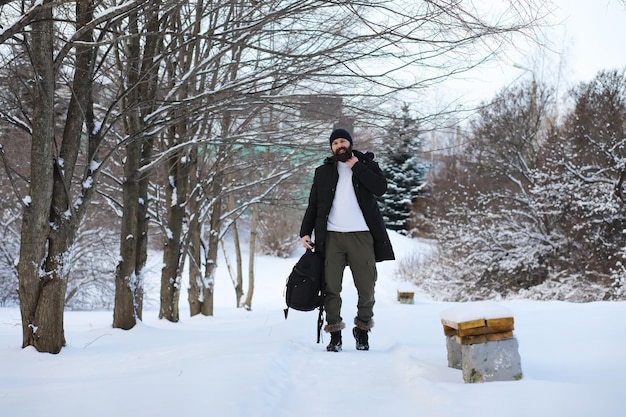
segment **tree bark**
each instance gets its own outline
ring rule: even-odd
[[[138,307],[135,303],[136,292],[140,283],[135,270],[138,249],[136,236],[140,233],[137,222],[139,210],[139,185],[137,179],[141,149],[141,144],[137,140],[126,146],[126,160],[124,166],[124,173],[125,179],[122,186],[123,196],[123,203],[120,242],[120,261],[116,269],[116,285],[113,327],[127,330],[135,326],[140,314]]]
[[[211,296],[212,288],[207,288],[206,282],[203,275],[203,266],[206,268],[208,253],[207,247],[208,243],[203,241],[202,232],[201,204],[204,198],[201,183],[202,173],[198,153],[193,149],[190,153],[190,168],[189,166],[190,188],[194,188],[190,195],[187,204],[189,219],[189,243],[188,248],[189,270],[189,288],[188,299],[191,316],[200,315],[212,315],[213,310]]]
[[[163,266],[161,278],[161,298],[159,318],[174,322],[179,321],[179,306],[182,266],[180,261],[183,247],[183,224],[185,219],[189,169],[184,152],[179,152],[169,159],[167,172],[168,176],[166,187],[166,212],[165,216],[166,240],[163,256]],[[179,134],[175,131],[171,136],[172,140]]]
[[[198,200],[193,194],[188,204],[190,213],[189,230],[189,241],[187,258],[189,259],[189,285],[188,300],[190,312],[190,316],[192,317],[201,313],[203,300],[201,297],[202,293],[202,260],[201,253],[202,249],[201,236],[201,227],[198,218]]]
[[[122,111],[125,115],[124,121],[126,134],[130,139],[125,148],[124,179],[122,186],[123,202],[120,241],[120,261],[116,269],[116,285],[113,328],[129,329],[134,327],[141,314],[139,307],[136,303],[136,297],[141,284],[141,276],[137,276],[136,266],[138,261],[138,237],[143,231],[139,229],[138,219],[140,210],[140,188],[138,171],[141,165],[142,149],[141,137],[139,133],[141,129],[141,119],[139,107],[140,97],[136,88],[128,92],[124,98]],[[140,43],[137,11],[130,14],[129,32],[134,35],[129,39],[127,47],[130,57],[126,77],[129,85],[136,86],[140,79]]]
[[[252,306],[252,297],[253,299],[255,281],[254,276],[255,257],[256,247],[256,243],[258,232],[258,219],[259,215],[258,210],[259,210],[257,203],[252,206],[251,223],[250,230],[249,257],[248,280],[248,290],[246,295],[246,299],[243,306],[248,310],[251,310]]]
[[[242,298],[244,293],[243,288],[243,280],[241,248],[239,232],[236,218],[230,227],[231,232],[232,232],[236,266],[236,276],[234,281],[236,300],[236,307],[242,307]],[[235,198],[233,193],[230,193],[226,198],[229,212],[234,212],[236,208],[235,203]]]
[[[116,289],[113,328],[131,329],[142,318],[143,298],[143,273],[147,258],[147,214],[149,174],[140,174],[140,168],[147,163],[151,157],[154,139],[151,134],[146,134],[145,117],[154,110],[159,67],[154,63],[162,48],[162,34],[159,30],[160,25],[159,14],[161,1],[152,1],[143,10],[130,12],[128,30],[132,34],[126,46],[128,50],[126,76],[127,85],[133,87],[126,94],[123,101],[122,110],[128,142],[126,146],[126,159],[124,163],[123,208],[120,242],[120,261],[116,269]],[[139,21],[146,21],[144,32],[140,32]]]
[[[203,294],[202,314],[208,316],[212,316],[214,311],[214,293],[215,277],[217,266],[217,260],[219,245],[221,220],[222,204],[221,197],[217,197],[214,202],[211,210],[210,229],[208,240],[207,256],[204,281]],[[213,195],[218,196],[220,192],[221,182],[218,178],[214,178]]]
[[[244,293],[243,286],[243,271],[242,262],[241,241],[239,231],[237,224],[237,220],[235,220],[232,225],[233,239],[234,249],[235,253],[236,273],[236,290],[235,288],[236,295],[237,307],[241,307],[242,303],[241,302]],[[234,203],[233,208],[234,210]]]
[[[54,353],[58,353],[65,344],[62,319],[59,323],[56,312],[53,317],[48,312],[57,311],[59,302],[62,310],[63,300],[47,298],[50,286],[59,285],[45,274],[44,262],[46,257],[48,235],[50,230],[49,219],[53,187],[54,112],[54,96],[55,88],[53,68],[53,29],[51,9],[42,9],[32,23],[31,57],[35,73],[33,92],[33,128],[32,133],[30,182],[28,199],[24,204],[18,269],[20,308],[22,321],[23,347],[34,346],[38,351]],[[57,291],[51,291],[53,296]]]

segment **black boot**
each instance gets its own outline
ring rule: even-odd
[[[353,330],[353,334],[356,341],[356,349],[359,350],[369,350],[368,337],[368,330],[364,330],[359,328],[360,327],[354,327]]]
[[[341,331],[335,331],[330,333],[331,337],[330,343],[327,347],[327,351],[332,352],[340,352],[342,349],[342,342]]]

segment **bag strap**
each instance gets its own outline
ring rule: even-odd
[[[317,342],[319,345],[321,338],[321,332],[323,324],[323,312],[324,308],[323,305],[319,307],[319,312],[317,324]]]
[[[325,298],[325,272],[323,268],[322,270],[321,283],[322,292],[321,290],[321,304],[319,308],[319,312],[317,326],[317,342],[319,345],[321,338],[321,333],[323,325],[324,300]]]

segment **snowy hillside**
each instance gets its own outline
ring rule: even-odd
[[[33,348],[21,349],[20,317],[18,308],[0,308],[0,416],[5,417],[111,417],[136,416],[161,417],[198,415],[219,417],[424,416],[617,417],[626,416],[626,357],[624,350],[626,335],[626,306],[625,302],[580,304],[515,300],[501,303],[514,312],[524,378],[520,381],[465,384],[460,370],[448,368],[440,312],[456,304],[434,302],[419,296],[414,305],[398,304],[395,291],[411,287],[393,279],[394,262],[380,263],[375,326],[370,337],[370,352],[356,351],[349,331],[344,332],[344,352],[326,353],[325,343],[315,344],[316,312],[306,313],[291,311],[288,320],[284,320],[282,290],[287,276],[299,253],[288,259],[257,257],[257,283],[252,312],[234,308],[234,292],[225,268],[219,268],[215,316],[189,318],[184,293],[181,299],[181,322],[176,324],[158,320],[156,308],[144,312],[144,322],[131,331],[111,329],[112,312],[67,312],[64,322],[68,345],[59,355],[39,354]],[[398,257],[429,249],[427,245],[391,234]],[[344,319],[349,325],[354,315],[355,291],[348,272],[344,285]]]

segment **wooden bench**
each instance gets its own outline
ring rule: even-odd
[[[414,304],[414,292],[412,291],[403,291],[397,290],[397,300],[402,304]]]
[[[446,339],[446,345],[448,356],[448,366],[453,368],[462,370],[464,381],[468,383],[511,380],[517,380],[522,378],[521,363],[518,351],[518,341],[513,337],[514,319],[512,312],[499,304],[488,302],[477,302],[475,303],[463,303],[441,312],[441,321]]]

